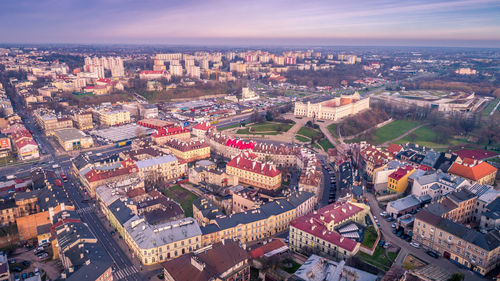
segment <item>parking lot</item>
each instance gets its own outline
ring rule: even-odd
[[[49,258],[42,261],[38,257],[34,252],[34,247],[33,249],[29,249],[22,247],[15,250],[9,257],[9,263],[13,277],[11,280],[21,280],[25,276],[35,275],[36,269],[38,269],[40,275],[42,276],[46,274],[48,279],[55,280],[60,274],[63,268],[59,260],[52,260],[50,257],[52,257],[52,251],[50,247],[44,250],[49,254]]]

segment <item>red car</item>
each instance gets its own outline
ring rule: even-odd
[[[68,180],[68,179],[64,173],[62,173],[60,174],[62,179],[63,179],[63,182],[67,182]]]

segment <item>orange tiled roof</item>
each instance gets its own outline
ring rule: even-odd
[[[450,173],[476,181],[480,179],[497,171],[498,169],[492,166],[486,162],[479,162],[476,160],[470,158],[466,158],[461,162],[454,162],[448,171]]]

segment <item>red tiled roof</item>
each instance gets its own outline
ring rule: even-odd
[[[226,141],[225,145],[227,146],[234,147],[244,150],[245,149],[254,149],[255,143],[253,142],[246,142],[242,140],[240,140],[228,138]]]
[[[258,157],[254,154],[250,153],[243,153],[238,156],[233,158],[227,165],[235,168],[241,169],[260,174],[270,177],[273,177],[281,175],[281,172],[277,169],[275,165],[261,162],[254,160]]]
[[[401,145],[397,145],[397,144],[392,143],[387,147],[387,151],[393,156],[394,156],[401,151],[403,147]]]
[[[189,133],[190,132],[187,128],[178,126],[174,127],[160,128],[153,134],[153,138],[161,137],[165,136],[174,135],[185,133]]]
[[[184,152],[209,147],[209,144],[202,140],[186,142],[175,139],[171,139],[165,143],[165,145],[177,150]]]
[[[462,162],[454,162],[448,171],[450,173],[476,181],[486,176],[498,171],[498,169],[492,166],[486,162],[480,161],[480,163],[473,159],[469,158],[465,158]]]
[[[469,158],[473,159],[480,160],[492,157],[498,155],[498,153],[493,152],[480,149],[476,149],[470,150],[465,149],[463,150],[459,150],[454,152],[462,159]]]
[[[283,240],[279,239],[273,239],[272,241],[251,251],[250,252],[250,256],[255,259],[260,257],[270,252],[278,249],[287,245]]]
[[[334,231],[329,231],[326,225],[333,220],[336,223],[347,219],[351,217],[362,210],[362,208],[358,207],[347,202],[348,203],[336,204],[332,204],[322,208],[316,212],[318,214],[311,213],[305,216],[293,220],[290,225],[296,228],[313,235],[314,236],[329,242],[349,251],[353,251],[358,243],[352,239],[346,238]]]
[[[212,127],[214,127],[208,122],[203,122],[199,123],[193,127],[193,129],[204,130],[202,131],[207,131]]]
[[[85,174],[85,178],[90,182],[94,182],[96,181],[103,180],[120,176],[130,174],[134,169],[137,170],[137,166],[134,161],[130,160],[125,160],[121,162],[122,166],[120,168],[112,170],[97,170],[93,169],[88,172]]]
[[[37,144],[33,139],[29,138],[30,139],[22,139],[18,141],[16,141],[16,146],[19,150],[20,149],[28,145],[32,145],[37,146]]]
[[[414,169],[412,166],[408,165],[407,166],[398,168],[399,169],[389,175],[389,179],[390,178],[397,180],[401,179],[403,177]]]

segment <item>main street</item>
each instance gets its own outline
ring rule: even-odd
[[[81,218],[90,228],[93,233],[97,238],[99,242],[111,258],[114,264],[114,278],[118,280],[132,280],[136,281],[143,280],[139,274],[139,270],[133,263],[127,254],[120,247],[117,242],[103,224],[97,215],[96,211],[95,203],[83,202],[83,196],[79,181],[71,172],[71,162],[66,162],[61,165],[60,171],[64,172],[67,176],[69,181],[65,185],[65,186],[70,197],[73,201],[77,212]]]
[[[406,241],[397,237],[396,235],[392,233],[392,222],[387,222],[384,218],[379,218],[379,222],[381,226],[380,229],[383,235],[384,240],[393,245],[400,247],[402,252],[401,254],[407,254],[409,253],[429,264],[435,265],[452,274],[456,272],[463,272],[466,280],[476,281],[485,280],[472,272],[458,267],[443,257],[436,259],[427,255],[425,250],[421,248],[414,248]],[[368,199],[371,210],[374,215],[378,217],[380,213],[384,211],[379,207],[378,202],[373,194],[369,193],[365,193],[365,195]],[[402,257],[398,257],[397,262],[402,262]]]

